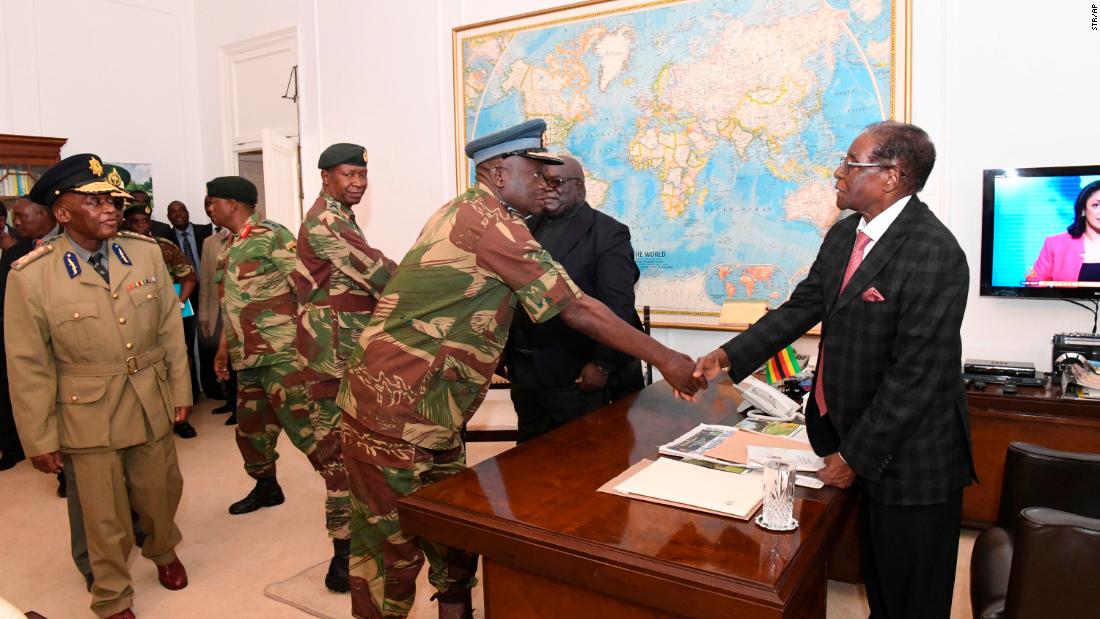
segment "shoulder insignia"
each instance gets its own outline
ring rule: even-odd
[[[296,248],[297,244],[296,241],[291,241],[286,244],[285,248],[290,252],[296,252]]]
[[[132,266],[132,262],[128,255],[122,247],[122,246],[117,243],[112,243],[112,249],[114,253],[121,263],[127,266]]]
[[[28,264],[53,251],[54,248],[52,244],[48,242],[44,242],[27,254],[15,261],[11,267],[14,270],[20,270]]]
[[[63,258],[65,266],[70,278],[73,279],[81,273],[81,269],[80,262],[77,258],[76,254],[72,252],[66,252]]]
[[[140,240],[156,244],[158,240],[153,237],[143,235],[128,231],[121,231],[121,230],[116,233],[116,236],[120,237],[133,239]]]

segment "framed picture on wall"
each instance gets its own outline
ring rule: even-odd
[[[548,122],[547,148],[571,154],[584,165],[588,203],[630,227],[636,260],[643,274],[636,290],[638,306],[650,306],[655,326],[694,328],[739,328],[720,324],[719,317],[732,306],[776,307],[806,275],[827,229],[838,219],[832,173],[851,141],[869,123],[891,118],[906,120],[910,117],[910,0],[876,0],[809,3],[792,0],[753,2],[713,0],[612,0],[584,3],[457,28],[453,31],[456,177],[460,191],[472,183],[474,171],[461,149],[468,141],[534,117]]]
[[[152,198],[154,197],[152,176],[151,169],[151,164],[145,163],[132,163],[110,162],[110,165],[114,165],[125,169],[130,173],[131,177],[124,189],[128,191],[144,191]]]

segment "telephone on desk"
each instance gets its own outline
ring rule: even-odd
[[[734,386],[743,396],[743,400],[737,412],[753,411],[747,413],[746,418],[767,421],[789,421],[804,420],[804,416],[800,413],[801,405],[770,385],[756,378],[750,376]]]

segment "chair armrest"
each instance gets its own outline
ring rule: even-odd
[[[970,569],[970,593],[973,616],[977,619],[1001,619],[1004,614],[1004,608],[1007,595],[1012,563],[1014,541],[1012,532],[999,527],[984,530],[976,540],[973,547]]]

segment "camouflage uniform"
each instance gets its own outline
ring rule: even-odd
[[[349,501],[347,476],[340,455],[340,410],[336,403],[336,396],[351,353],[372,312],[385,284],[396,267],[393,262],[367,244],[350,208],[323,193],[307,213],[298,235],[297,268],[292,277],[297,293],[298,310],[296,347],[299,361],[304,370],[303,379],[316,449],[323,454],[326,467],[321,471],[328,493],[329,529],[340,529],[343,540],[348,538]]]
[[[517,301],[536,323],[549,320],[581,295],[566,273],[532,237],[524,221],[481,188],[469,190],[434,213],[384,291],[351,359],[338,401],[343,411],[343,452],[352,494],[351,576],[355,617],[406,616],[414,601],[415,579],[426,554],[431,565],[429,579],[444,600],[464,593],[474,585],[475,556],[402,533],[395,506],[400,497],[461,471],[466,465],[460,430],[482,401],[502,353]]]
[[[186,281],[198,281],[195,270],[189,259],[185,256],[180,248],[170,241],[164,238],[156,237],[155,239],[161,251],[165,264],[174,283],[180,283]]]
[[[278,454],[275,448],[280,429],[284,430],[293,444],[306,455],[315,469],[320,473],[328,466],[317,448],[309,418],[309,408],[294,347],[296,304],[291,278],[296,265],[296,242],[291,232],[279,224],[254,214],[236,235],[232,236],[220,254],[215,280],[220,289],[227,345],[233,367],[238,371],[237,443],[245,462],[245,470],[255,479],[275,477]],[[342,531],[329,525],[329,534],[336,538]]]

